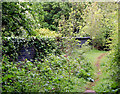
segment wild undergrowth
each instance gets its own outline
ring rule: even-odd
[[[110,76],[111,72],[109,69],[110,67],[110,63],[108,62],[109,58],[108,59],[108,54],[106,54],[100,61],[100,68],[101,74],[99,76],[99,81],[96,82],[95,86],[93,86],[93,89],[97,92],[112,92],[112,84],[114,83]]]
[[[94,49],[92,49],[92,50],[84,54],[86,57],[86,59],[88,59],[93,67],[93,69],[92,73],[94,74],[93,77],[94,80],[98,78],[100,79],[94,84],[96,85],[92,86],[92,89],[96,91],[97,92],[111,92],[113,93],[118,91],[119,90],[114,88],[117,87],[118,84],[115,82],[113,78],[115,76],[111,77],[112,74],[113,76],[113,67],[111,67],[111,65],[113,66],[113,64],[111,64],[111,56],[110,51],[101,51]],[[97,63],[97,58],[101,55],[103,54],[107,54],[105,56],[101,58],[99,64],[100,62],[100,69],[98,70],[97,67],[95,65],[96,61]],[[99,71],[101,71],[100,75],[97,74],[98,71]]]
[[[60,55],[49,54],[46,58],[45,56],[44,62],[37,61],[37,60],[34,62],[33,63],[27,60],[18,62],[9,62],[9,59],[8,61],[7,56],[3,56],[2,69],[2,81],[3,92],[83,92],[85,89],[86,82],[89,82],[89,78],[91,78],[93,74],[91,74],[92,68],[90,62],[86,61],[80,49],[76,49],[78,50],[76,55],[74,56],[76,57],[68,56],[67,58],[65,53],[64,53]],[[75,51],[77,50],[73,50],[73,52]]]

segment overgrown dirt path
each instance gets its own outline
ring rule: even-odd
[[[97,81],[99,81],[99,78],[102,73],[100,69],[100,61],[106,54],[107,53],[102,53],[101,55],[96,58],[95,66],[97,70],[96,73],[96,78],[94,82],[92,82],[89,84],[88,85],[86,88],[86,91],[83,93],[95,93],[95,91],[91,89],[93,85],[94,86],[95,86]]]

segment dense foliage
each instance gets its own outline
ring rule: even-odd
[[[74,91],[76,87],[74,87],[75,85],[83,87],[88,80],[89,82],[93,74],[91,74],[92,68],[89,62],[86,62],[81,52],[79,52],[80,56],[66,58],[64,53],[63,55],[57,56],[53,54],[49,54],[49,55],[45,60],[44,62],[36,61],[33,63],[27,60],[25,61],[13,62],[9,62],[9,59],[4,54],[3,58],[3,62],[2,71],[3,69],[2,77],[3,83],[2,81],[3,88],[3,92],[45,92],[43,91],[50,92],[67,92]],[[80,82],[75,82],[78,81]],[[68,65],[69,63],[69,67]],[[81,89],[80,91],[82,91]],[[77,81],[74,81],[75,80]]]
[[[120,91],[120,87],[119,82],[120,84],[120,77],[119,79],[120,74],[119,76],[120,71],[119,67],[120,69],[120,53],[119,42],[119,38],[118,34],[119,36],[118,26],[116,23],[116,27],[114,32],[112,36],[113,40],[111,45],[110,46],[112,50],[110,52],[110,57],[109,55],[110,61],[109,59],[110,64],[110,68],[109,69],[111,72],[111,79],[116,83],[113,83],[112,88],[119,92]]]
[[[2,31],[3,32],[2,36],[7,36],[5,37],[14,35],[17,36],[26,36],[31,35],[31,32],[35,29],[39,27],[40,27],[40,25],[43,19],[44,18],[41,4],[31,3],[27,3],[23,2],[25,3],[15,2],[3,2],[2,5]],[[36,10],[35,6],[38,5],[38,6]]]
[[[5,55],[9,56],[9,60],[12,61],[18,61],[18,56],[19,56],[21,52],[20,53],[21,48],[22,50],[24,47],[28,54],[29,52],[27,51],[27,47],[33,47],[33,49],[35,49],[35,55],[33,58],[35,61],[35,57],[37,60],[43,61],[45,56],[47,56],[47,54],[52,53],[60,54],[60,46],[56,46],[59,45],[55,38],[43,37],[44,38],[34,37],[30,37],[26,39],[25,38],[15,37],[16,38],[12,37],[14,38],[10,37],[7,37],[3,39],[3,47],[2,51],[3,55]],[[29,53],[32,54],[34,54],[34,53]]]
[[[61,34],[59,33],[54,32],[56,31],[50,31],[49,29],[41,28],[40,29],[36,29],[33,31],[31,36],[35,36],[39,37],[37,36],[42,37],[50,37],[48,38],[52,37],[51,38],[61,37]]]
[[[49,28],[51,30],[56,30],[54,31],[58,30],[58,24],[60,17],[62,14],[68,18],[71,6],[71,4],[67,2],[63,3],[53,2],[48,2],[41,4],[43,5],[43,9],[45,12],[44,17],[44,21],[42,25],[42,27],[47,28]]]
[[[117,4],[113,3],[99,3],[95,2],[97,3],[93,3],[87,6],[88,7],[84,10],[84,14],[83,17],[85,21],[85,25],[82,30],[84,34],[86,34],[90,35],[90,36],[92,39],[93,46],[94,46],[99,49],[101,50],[106,49],[110,50],[109,49],[109,46],[108,45],[111,41],[112,39],[110,38],[113,33],[115,30],[118,18],[117,20]]]
[[[106,81],[107,78],[97,86],[101,87],[94,87],[99,90],[108,91],[115,90],[115,92],[120,90],[120,86],[119,85],[120,81],[119,77],[120,57],[120,51],[118,50],[119,46],[118,41],[118,24],[117,20],[118,10],[117,3],[112,2],[112,3],[85,2],[42,2],[38,3],[32,2],[2,2],[2,39],[3,43],[2,52],[3,56],[2,63],[2,84],[3,92],[46,92],[74,92],[78,91],[83,92],[85,86],[87,82],[94,81],[93,79],[94,75],[93,71],[93,67],[90,60],[85,58],[84,54],[92,48],[87,45],[82,45],[82,48],[78,49],[80,46],[75,38],[76,37],[85,37],[90,36],[92,41],[91,42],[92,46],[100,50],[110,50],[108,55],[109,60],[105,62],[107,68],[106,68],[111,77],[109,82]],[[20,49],[28,47],[33,47],[35,50],[35,56],[33,57],[34,61],[31,61],[28,57],[21,61],[18,61],[18,56],[20,56]],[[28,53],[27,48],[25,53]]]

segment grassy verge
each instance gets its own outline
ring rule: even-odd
[[[107,52],[105,51],[101,51],[94,49],[92,50],[91,50],[88,52],[87,52],[84,54],[87,59],[91,61],[92,65],[93,64],[96,62],[96,58],[102,54]]]
[[[97,58],[98,57],[102,54],[107,52],[105,51],[101,51],[94,49],[90,50],[90,51],[85,53],[84,56],[88,62],[89,61],[91,64],[93,69],[92,74],[94,74],[93,80],[94,79],[96,78],[96,71],[98,71],[95,65]]]
[[[108,61],[109,59],[107,55],[105,55],[105,56],[101,58],[100,63],[100,67],[101,73],[99,77],[99,81],[98,81],[94,84],[96,85],[91,88],[97,92],[112,92],[111,87],[113,83],[113,82],[110,77],[110,71],[108,71],[108,69],[110,66],[109,62]],[[99,51],[95,49],[92,50],[84,54],[87,60],[91,60],[90,61],[93,67],[93,71],[92,72],[94,75],[93,79],[94,78],[95,80],[97,75],[96,72],[98,71],[95,65],[97,58],[98,57],[104,53],[109,53],[105,51]]]
[[[105,56],[101,59],[100,66],[101,72],[102,72],[100,76],[99,75],[99,80],[93,88],[96,92],[112,92],[112,91],[111,87],[114,82],[112,80],[110,75],[111,73],[108,68],[110,67],[110,65],[108,61],[109,59],[107,55]]]

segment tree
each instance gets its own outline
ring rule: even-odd
[[[116,12],[116,4],[114,3],[99,3],[96,2],[89,4],[85,10],[84,9],[84,13],[83,17],[85,21],[84,25],[85,23],[85,25],[83,29],[82,28],[83,32],[85,32],[86,35],[90,35],[90,36],[93,40],[93,45],[100,49],[104,49],[102,48],[105,47],[107,43],[107,40],[109,40],[111,35],[114,30],[114,24],[117,19],[116,18],[114,15]]]
[[[77,36],[80,37],[81,35],[81,28],[85,25],[83,23],[84,21],[82,17],[83,13],[84,8],[85,10],[86,4],[84,3],[78,2],[80,3],[76,2],[78,3],[71,3],[72,6],[70,10],[72,11],[69,13],[69,17],[67,19],[66,17],[63,13],[63,16],[62,14],[60,19],[59,21],[59,25],[58,29],[59,27],[58,31],[62,33],[64,33],[63,36],[67,36],[67,33],[69,37],[69,33],[73,33],[72,37],[73,36]]]
[[[83,5],[80,3],[70,3],[72,4],[71,13],[70,11],[68,20],[64,15],[62,15],[60,20],[59,21],[59,25],[58,29],[59,29],[58,31],[62,34],[63,38],[62,40],[65,46],[65,53],[66,53],[65,57],[68,58],[69,55],[70,57],[73,51],[73,49],[77,48],[76,44],[78,43],[77,39],[76,41],[74,37],[76,37],[78,33],[72,32],[76,29],[75,28],[79,29],[80,27],[81,29],[82,23],[81,13],[82,15],[81,11],[80,13],[81,9],[79,10],[80,5]],[[67,61],[69,69],[69,80],[70,78],[71,73],[70,75],[71,66],[70,68],[71,65],[68,59],[67,60]]]
[[[46,3],[42,3],[44,11],[45,11],[44,16],[44,21],[42,25],[43,28],[49,28],[50,30],[57,31],[58,29],[58,23],[61,15],[64,15],[67,19],[69,17],[70,7],[71,9],[71,4],[68,2],[60,3],[62,2],[56,2],[58,3],[54,2],[48,2]]]
[[[16,2],[3,2],[2,5],[2,32],[3,32],[2,36],[10,36],[14,35],[15,36],[26,36],[31,35],[32,31],[38,27],[40,27],[39,25],[39,23],[40,25],[43,20],[42,8],[41,4],[32,3],[22,2],[24,3]],[[39,8],[36,8],[37,7]]]

